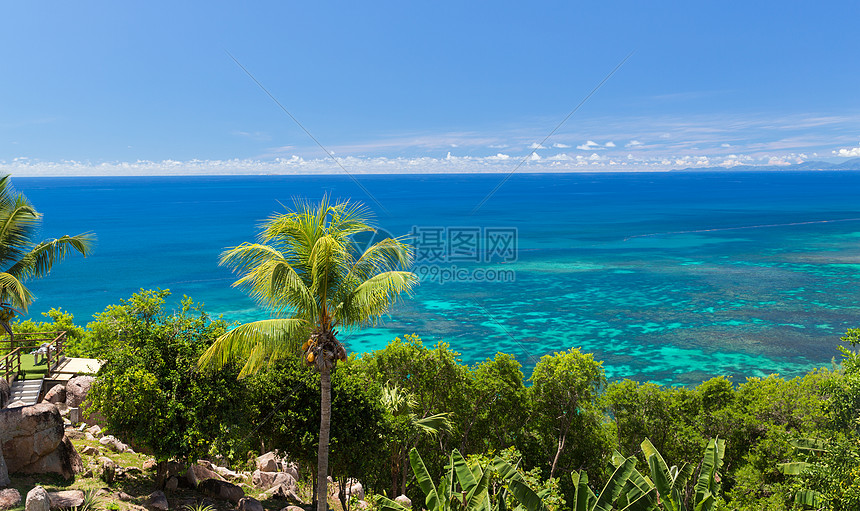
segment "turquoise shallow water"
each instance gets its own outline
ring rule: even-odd
[[[789,377],[830,362],[842,331],[858,325],[860,286],[860,173],[762,173],[514,175],[477,213],[472,210],[503,178],[496,175],[413,176],[361,176],[370,198],[346,176],[147,178],[47,178],[14,180],[45,215],[45,236],[94,230],[100,239],[93,257],[68,259],[47,279],[31,284],[39,299],[32,309],[35,314],[57,305],[72,312],[80,322],[139,288],[163,287],[206,303],[207,309],[237,322],[267,317],[238,290],[230,288],[231,275],[216,263],[221,249],[252,239],[257,223],[297,196],[317,198],[324,193],[361,200],[376,210],[379,226],[396,235],[442,233],[443,242],[420,241],[418,249],[452,251],[437,260],[426,258],[416,270],[426,277],[413,298],[404,302],[378,327],[345,334],[351,350],[366,351],[381,348],[394,336],[414,332],[431,342],[446,341],[470,364],[500,351],[513,353],[528,370],[544,354],[577,346],[603,360],[609,377],[691,384],[720,373],[740,378],[778,372]],[[488,241],[487,229],[509,234],[515,230],[516,252],[492,254],[491,261],[468,261],[476,247],[462,240]],[[429,277],[452,272],[453,267],[471,277],[476,270],[497,274],[495,280],[438,282]]]

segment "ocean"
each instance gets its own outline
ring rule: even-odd
[[[174,306],[184,294],[204,303],[208,312],[241,322],[269,317],[240,290],[230,286],[235,276],[217,264],[222,250],[255,238],[260,221],[290,206],[294,197],[318,200],[323,194],[362,202],[373,210],[382,233],[413,236],[421,285],[376,327],[341,334],[351,351],[379,350],[395,337],[416,332],[428,343],[447,342],[470,365],[501,351],[515,355],[527,375],[541,356],[576,346],[602,360],[608,377],[689,385],[720,374],[739,382],[748,377],[778,373],[789,378],[830,363],[844,330],[860,325],[860,172],[804,172],[730,173],[516,174],[502,184],[504,175],[389,175],[333,176],[14,178],[13,183],[44,215],[42,238],[93,231],[99,239],[91,257],[71,256],[44,279],[29,284],[37,299],[29,311],[32,318],[56,306],[72,313],[84,325],[96,313],[143,288],[171,289]]]

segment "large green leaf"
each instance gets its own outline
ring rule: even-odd
[[[575,496],[572,511],[592,511],[596,504],[597,498],[588,485],[588,479],[586,471],[579,471],[571,474],[575,488]]]
[[[514,466],[502,459],[497,457],[492,462],[492,469],[500,475],[501,479],[507,483],[509,490],[520,504],[529,511],[546,511],[545,504],[538,494],[536,493],[526,484],[524,479]]]
[[[641,444],[644,455],[648,463],[652,480],[660,495],[667,497],[671,494],[672,486],[672,479],[669,468],[659,451],[654,446],[647,437]]]
[[[612,509],[613,503],[617,500],[635,468],[635,462],[634,458],[628,458],[621,466],[617,467],[601,491],[598,497],[596,505],[599,508],[608,510]]]
[[[720,470],[725,451],[725,441],[721,439],[717,438],[709,441],[708,446],[706,447],[701,467],[700,475],[695,487],[695,493],[694,506],[697,511],[708,511],[712,509],[715,503],[714,494],[716,494],[718,486],[716,480],[719,469]]]
[[[412,468],[419,485],[425,495],[425,502],[427,511],[442,511],[448,508],[448,504],[451,500],[446,499],[444,495],[439,495],[436,487],[417,449],[412,448],[409,454],[410,462]],[[450,493],[450,483],[445,484],[446,480],[444,478],[441,485],[444,494]]]

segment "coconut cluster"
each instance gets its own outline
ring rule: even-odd
[[[324,368],[331,370],[336,364],[338,360],[347,360],[346,352],[344,346],[335,338],[337,332],[318,329],[313,332],[308,340],[303,344],[301,349],[304,355],[305,363],[309,366],[315,366],[318,371]]]

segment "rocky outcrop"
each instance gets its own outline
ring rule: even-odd
[[[8,474],[8,469],[2,451],[2,443],[0,443],[0,487],[5,487],[12,483]]]
[[[30,473],[34,474],[55,473],[67,479],[82,471],[83,465],[80,457],[69,440],[64,435],[63,422],[55,405],[50,403],[42,403],[36,405],[17,408],[0,410],[0,449],[9,473]]]
[[[8,489],[0,490],[0,511],[4,511],[19,507],[22,500],[20,493],[16,488],[9,488]]]
[[[129,446],[125,444],[111,435],[107,435],[99,439],[100,444],[107,447],[114,452],[119,453],[129,452],[130,450]]]

